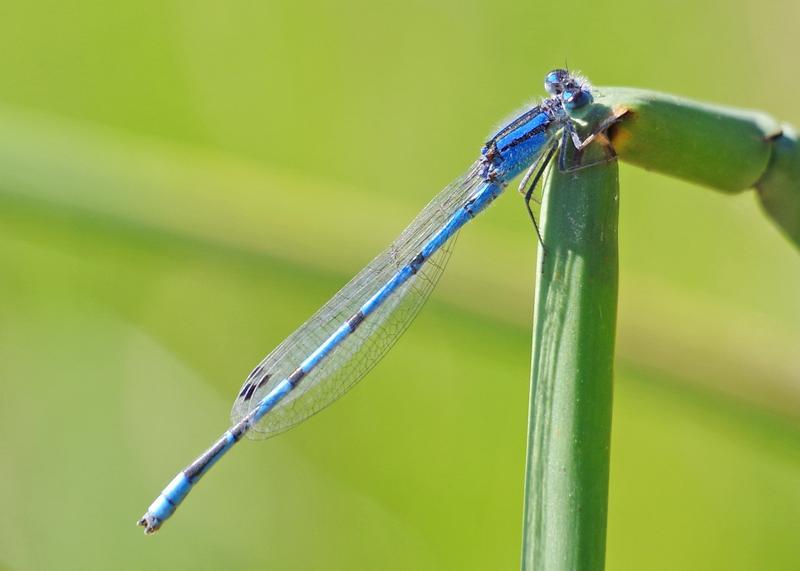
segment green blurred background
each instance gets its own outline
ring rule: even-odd
[[[512,191],[465,231],[439,288],[410,331],[367,380],[340,402],[287,435],[262,443],[245,443],[220,465],[157,536],[145,539],[133,524],[168,480],[225,429],[232,398],[249,369],[386,245],[430,198],[473,160],[489,130],[522,103],[542,96],[542,75],[566,61],[599,84],[644,87],[726,104],[762,109],[798,125],[798,2],[704,1],[556,3],[504,0],[493,2],[139,2],[6,2],[0,20],[0,445],[0,569],[510,569],[519,559],[535,241],[520,200]],[[800,558],[800,257],[761,213],[751,193],[730,197],[625,166],[621,170],[621,281],[607,569],[797,569]]]

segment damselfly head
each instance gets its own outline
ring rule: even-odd
[[[544,84],[546,90],[551,96],[560,98],[565,108],[569,110],[574,110],[584,106],[592,101],[589,82],[580,75],[572,73],[565,69],[555,69],[546,75]]]
[[[552,96],[559,96],[566,88],[571,80],[570,73],[564,69],[555,69],[546,75],[544,83],[545,90]]]

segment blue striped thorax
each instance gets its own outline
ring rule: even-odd
[[[485,144],[481,152],[481,169],[480,174],[486,181],[506,183],[528,168],[568,118],[563,106],[561,97],[557,96],[545,100],[540,104],[524,112],[501,129]]]

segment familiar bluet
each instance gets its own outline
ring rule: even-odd
[[[466,173],[440,192],[389,247],[366,267],[314,315],[267,356],[248,376],[235,400],[231,415],[233,425],[222,437],[173,479],[150,506],[138,523],[149,534],[158,530],[199,480],[245,434],[252,438],[265,438],[287,430],[328,405],[350,388],[372,368],[401,335],[426,300],[442,273],[457,232],[497,198],[511,180],[527,169],[520,186],[540,241],[541,237],[530,204],[532,193],[546,165],[559,146],[564,147],[570,139],[576,148],[582,149],[594,135],[581,142],[568,112],[587,105],[592,99],[589,83],[565,70],[554,70],[545,77],[545,87],[550,97],[528,108],[497,131],[482,148],[480,157]]]

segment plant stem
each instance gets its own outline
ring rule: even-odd
[[[631,88],[600,88],[601,93],[596,100],[618,111],[624,108],[625,114],[609,131],[614,148],[621,160],[729,193],[738,193],[753,187],[765,174],[772,150],[771,139],[781,133],[781,126],[775,119],[764,113],[698,102],[666,94]]]
[[[617,241],[618,200],[618,172],[616,160],[565,173],[552,166],[545,181],[545,196],[541,214],[546,254],[540,248],[535,299],[531,391],[523,532],[522,570],[528,571],[600,571],[604,567],[612,395],[612,377],[617,301],[618,264]],[[585,163],[604,157],[602,146],[595,144],[586,150]]]
[[[620,159],[648,169],[679,177],[726,193],[737,193],[755,187],[764,211],[796,246],[800,248],[800,146],[796,130],[764,113],[698,102],[666,94],[630,88],[599,88],[595,102],[614,110],[622,118],[609,129],[609,136]]]
[[[768,170],[756,186],[759,198],[764,209],[767,213],[783,231],[789,239],[793,240],[796,246],[800,247],[800,144],[797,132],[790,125],[783,125],[782,134],[773,140],[773,152]]]

